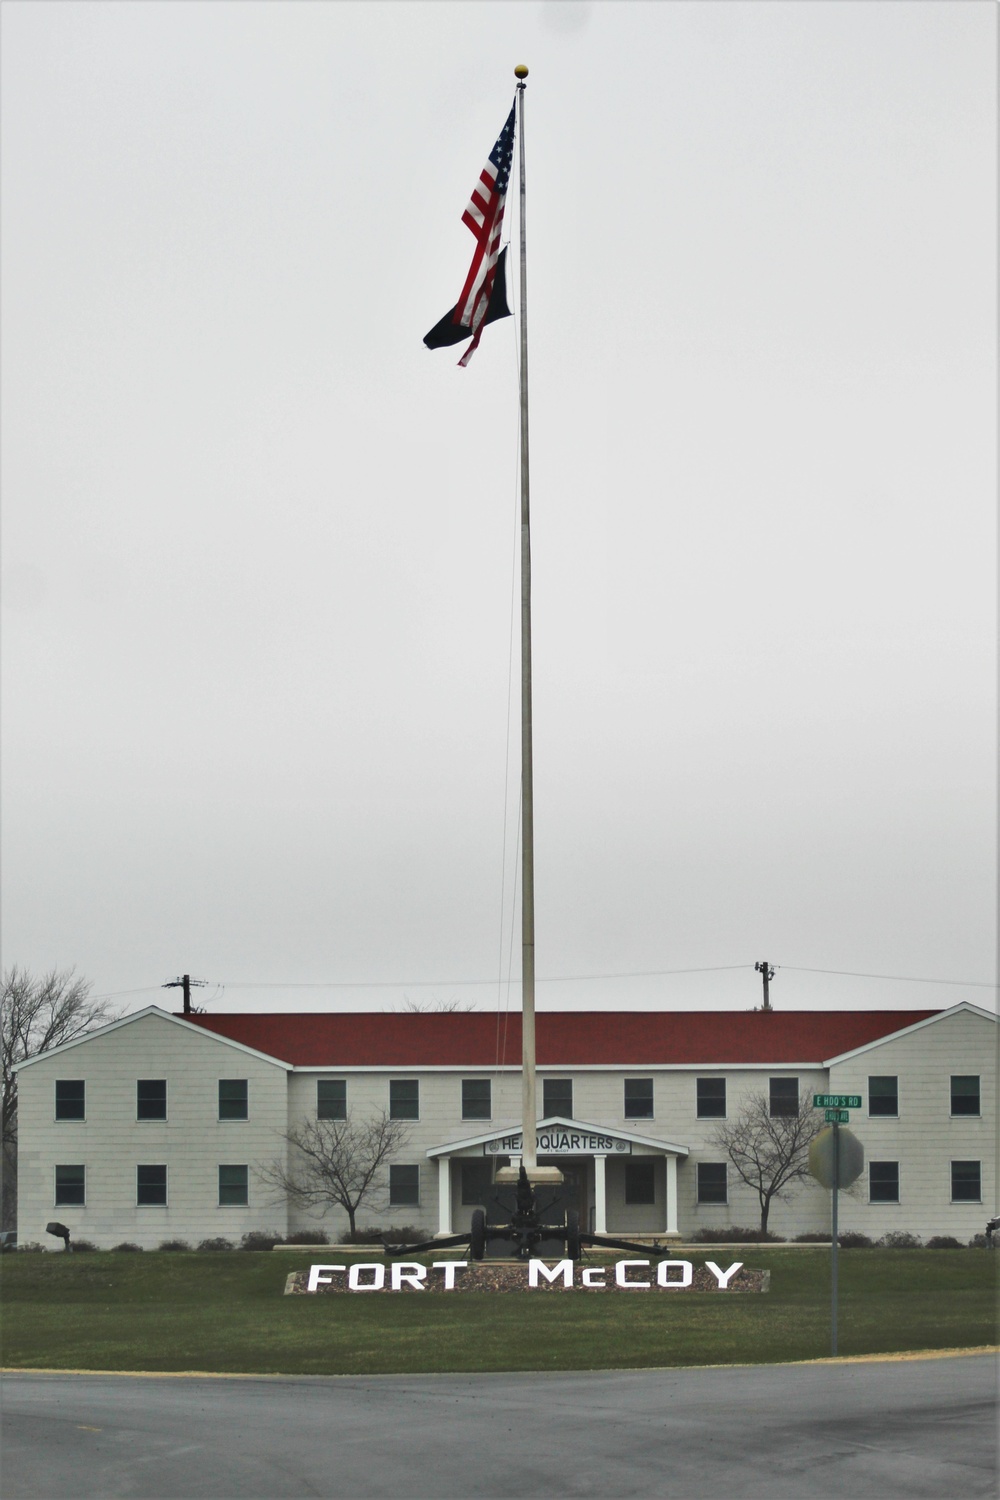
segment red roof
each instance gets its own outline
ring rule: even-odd
[[[651,1012],[541,1012],[536,1017],[537,1062],[542,1067],[686,1064],[718,1067],[727,1064],[817,1064],[936,1015],[938,1010],[891,1011]],[[314,1013],[193,1015],[185,1018],[195,1025],[293,1065],[305,1067],[419,1068],[436,1066],[492,1067],[501,1062],[519,1065],[521,1048],[520,1014],[511,1014],[506,1024],[506,1045],[500,1057],[506,1023],[494,1013]]]

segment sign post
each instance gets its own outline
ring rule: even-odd
[[[849,1108],[861,1108],[861,1095],[813,1095],[814,1108],[823,1108],[829,1128],[821,1131],[812,1142],[809,1151],[809,1166],[813,1176],[832,1191],[831,1220],[832,1235],[831,1250],[831,1355],[836,1356],[838,1352],[839,1278],[839,1188],[852,1185],[864,1168],[864,1153],[862,1145],[850,1131],[841,1128],[849,1122]]]

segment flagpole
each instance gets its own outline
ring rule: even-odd
[[[520,308],[520,499],[521,585],[521,739],[522,761],[522,1162],[529,1175],[537,1169],[535,1009],[535,946],[534,919],[532,706],[531,593],[527,303],[526,274],[526,211],[524,107],[527,68],[520,64],[515,70],[519,158]]]

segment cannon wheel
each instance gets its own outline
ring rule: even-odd
[[[581,1257],[581,1239],[579,1215],[576,1210],[568,1210],[566,1218],[566,1248],[567,1254],[571,1260],[578,1261]]]
[[[475,1209],[472,1216],[470,1239],[470,1250],[473,1260],[482,1260],[485,1254],[486,1242],[486,1220],[485,1213],[480,1209]]]

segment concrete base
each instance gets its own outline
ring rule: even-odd
[[[565,1177],[556,1166],[536,1166],[525,1170],[530,1184],[535,1185],[558,1185],[563,1183]],[[498,1169],[495,1174],[494,1181],[502,1185],[515,1184],[519,1181],[520,1169],[510,1166]]]

